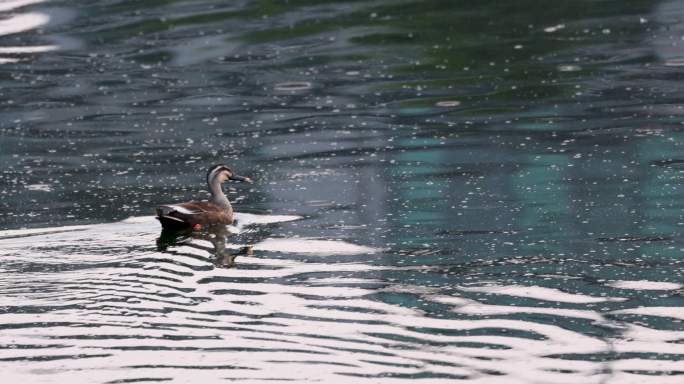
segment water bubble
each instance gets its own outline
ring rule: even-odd
[[[575,65],[570,64],[566,65],[560,65],[558,66],[558,70],[561,72],[574,72],[579,71],[582,69],[579,65]]]
[[[552,33],[565,28],[565,24],[559,24],[557,25],[544,28],[544,32],[548,33]]]
[[[456,100],[443,100],[445,101],[440,101],[435,104],[438,107],[456,107],[461,105],[461,102]]]
[[[46,184],[28,184],[30,185],[26,185],[26,189],[30,190],[31,191],[39,191],[48,192],[52,191],[52,189],[50,185]]]
[[[279,83],[274,86],[274,90],[279,91],[291,91],[289,92],[307,90],[312,88],[312,83],[304,81],[291,81],[289,82],[285,82]]]

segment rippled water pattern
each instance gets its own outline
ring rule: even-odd
[[[679,372],[682,330],[672,330],[671,319],[684,319],[682,309],[665,305],[646,308],[640,305],[647,296],[664,297],[683,289],[680,284],[637,281],[589,282],[557,276],[538,279],[547,283],[564,280],[560,288],[540,285],[501,285],[490,282],[443,288],[409,283],[413,274],[425,274],[423,282],[453,274],[448,268],[379,265],[368,261],[379,251],[338,241],[300,239],[290,247],[278,238],[251,239],[260,257],[238,256],[239,268],[216,268],[211,242],[193,238],[162,254],[156,249],[157,223],[149,216],[119,223],[70,228],[7,231],[0,234],[3,285],[0,366],[12,382],[101,382],[229,380],[259,381],[339,381],[370,382],[427,379],[431,382],[475,381],[490,382],[642,382],[652,376]],[[331,263],[326,259],[335,255],[363,255],[353,261]],[[485,272],[496,266],[466,262],[461,268]],[[681,377],[658,376],[664,382],[677,382]],[[636,320],[643,314],[654,320],[649,324]],[[281,221],[266,216],[264,223]],[[248,216],[249,227],[259,226]]]
[[[684,60],[684,1],[571,1],[543,5],[536,1],[222,1],[210,0],[76,1],[0,0],[0,299],[0,370],[7,383],[267,382],[382,383],[400,382],[547,383],[680,383],[684,381],[684,240],[684,174],[681,71]],[[229,196],[239,214],[237,226],[223,232],[169,237],[151,216],[156,205],[205,197],[203,179],[208,165],[225,161],[255,184],[230,184]]]

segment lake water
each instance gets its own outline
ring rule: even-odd
[[[215,0],[77,1],[6,0],[0,3],[0,367],[4,381],[15,383],[261,382],[448,383],[680,383],[684,381],[684,85],[684,1],[415,1],[219,1]],[[228,185],[239,223],[224,233],[200,233],[184,238],[168,237],[152,217],[155,205],[206,197],[205,171],[215,163],[227,163],[256,183]]]

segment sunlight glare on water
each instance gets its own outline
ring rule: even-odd
[[[28,230],[13,230],[0,233],[3,264],[3,338],[8,344],[0,358],[8,380],[122,382],[126,380],[182,378],[187,370],[198,370],[205,381],[239,377],[245,380],[333,380],[340,375],[371,383],[384,376],[411,377],[428,371],[435,382],[493,374],[521,381],[542,379],[547,382],[563,382],[569,371],[589,382],[601,382],[605,375],[595,375],[604,363],[573,363],[550,355],[621,353],[655,348],[679,337],[677,332],[658,332],[658,336],[616,343],[551,324],[519,319],[487,318],[498,315],[522,314],[573,319],[593,327],[611,323],[610,319],[591,309],[563,309],[558,306],[626,300],[618,297],[596,297],[531,286],[485,287],[459,287],[460,293],[485,292],[555,302],[553,307],[492,305],[456,296],[416,294],[410,286],[389,284],[378,277],[410,268],[367,264],[363,262],[326,263],[324,255],[354,253],[359,250],[343,242],[318,240],[315,250],[307,240],[301,240],[299,250],[288,244],[279,249],[275,239],[265,239],[261,257],[238,257],[239,269],[212,268],[212,253],[187,244],[163,254],[153,249],[158,226],[150,216],[112,224]],[[428,316],[424,309],[392,300],[403,295],[417,296],[428,303],[445,305],[445,310],[486,318],[456,319]],[[284,221],[282,217],[238,215],[248,228]],[[63,369],[64,360],[71,360],[68,370]],[[320,256],[315,260],[302,259],[308,256]],[[626,331],[636,332],[636,324]],[[630,379],[624,373],[617,378]],[[499,332],[476,332],[489,329]]]

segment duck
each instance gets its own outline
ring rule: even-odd
[[[200,230],[205,227],[220,225],[229,225],[233,223],[234,219],[233,209],[221,186],[225,182],[229,180],[252,183],[251,178],[235,174],[231,168],[223,163],[209,167],[206,178],[210,193],[209,201],[193,201],[175,204],[160,205],[156,208],[157,218],[161,224],[163,229],[176,230]]]

